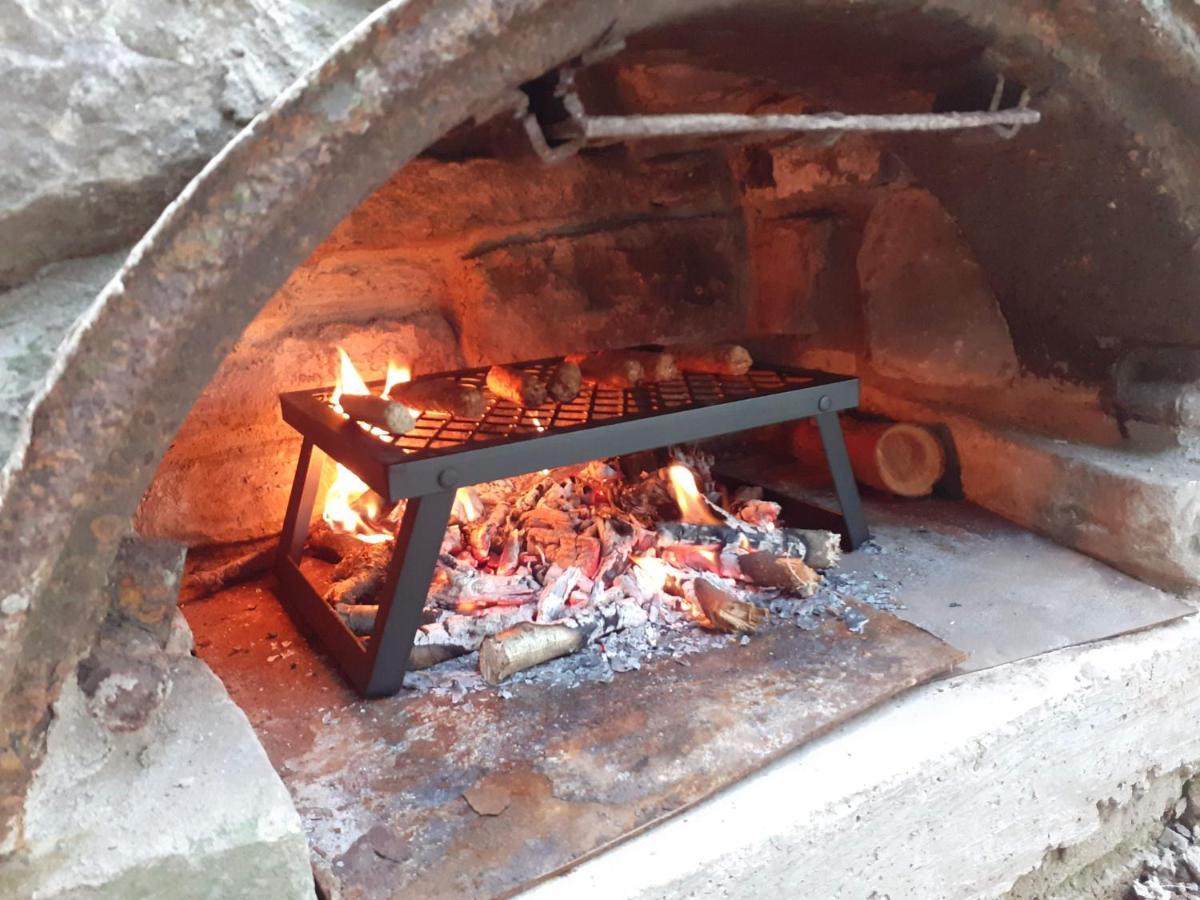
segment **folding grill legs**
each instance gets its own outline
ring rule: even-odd
[[[851,550],[856,549],[870,537],[837,412],[819,412],[815,417],[829,468],[832,475],[837,496]]]
[[[362,689],[367,696],[383,696],[395,693],[401,688],[411,650],[434,571],[437,558],[449,520],[455,492],[451,490],[408,499],[396,539],[368,653],[369,682]]]

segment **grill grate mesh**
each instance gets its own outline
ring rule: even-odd
[[[536,408],[522,408],[491,393],[486,387],[487,367],[428,377],[447,378],[483,390],[486,402],[485,413],[479,420],[426,412],[420,415],[413,430],[399,437],[375,428],[361,427],[382,443],[401,449],[415,458],[455,449],[477,448],[602,422],[632,420],[662,413],[712,405],[795,389],[812,383],[814,379],[805,372],[757,367],[741,376],[721,376],[688,372],[676,380],[624,389],[584,385],[577,398],[563,404],[550,400]],[[521,369],[546,378],[561,361],[547,360],[516,365]],[[314,397],[329,406],[331,389],[316,392]],[[374,392],[382,389],[382,381],[369,385]]]

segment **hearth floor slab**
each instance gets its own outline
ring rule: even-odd
[[[846,592],[854,597],[877,593],[901,605],[895,615],[926,629],[969,655],[958,671],[973,671],[1154,626],[1192,613],[1195,608],[1173,594],[1145,584],[1097,560],[1030,532],[970,502],[933,498],[904,500],[864,489],[863,504],[876,546],[845,555],[837,572],[851,579]],[[760,461],[723,467],[773,490],[835,509],[834,495],[797,472],[794,461],[773,462]]]
[[[937,638],[888,614],[871,611],[863,634],[851,634],[838,619],[828,618],[813,632],[782,621],[743,645],[735,640],[677,661],[665,656],[604,684],[517,683],[502,694],[491,688],[457,697],[432,692],[361,702],[291,625],[264,580],[183,606],[197,637],[197,653],[213,668],[245,711],[292,795],[307,831],[319,879],[333,895],[345,898],[500,896],[522,889],[707,798],[836,726],[911,687],[950,671],[963,655]]]

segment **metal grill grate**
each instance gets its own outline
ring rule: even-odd
[[[423,413],[410,433],[399,436],[363,427],[332,408],[330,388],[281,395],[282,417],[305,436],[283,530],[277,571],[289,612],[317,632],[361,692],[372,697],[399,690],[457,488],[558,466],[649,449],[814,416],[825,446],[851,548],[868,536],[836,412],[857,405],[859,383],[853,378],[812,371],[759,367],[738,378],[689,373],[674,381],[624,390],[587,387],[570,403],[549,402],[536,409],[522,409],[487,392],[485,367],[431,376],[486,390],[485,416],[477,420]],[[326,454],[352,471],[389,503],[407,498],[370,643],[356,638],[299,569],[301,555],[318,492]],[[561,361],[554,359],[516,364],[541,376]],[[370,385],[378,393],[384,383]]]
[[[549,401],[536,408],[521,408],[486,390],[486,367],[428,377],[436,379],[452,378],[462,385],[482,389],[486,400],[485,415],[479,419],[467,419],[435,413],[421,413],[413,429],[400,436],[361,426],[381,443],[398,448],[414,460],[460,448],[480,448],[603,422],[627,421],[668,412],[718,404],[781,392],[812,384],[815,376],[806,372],[758,367],[741,376],[719,376],[686,372],[680,379],[626,389],[597,387],[585,384],[577,397],[566,404]],[[517,365],[521,369],[546,378],[560,361],[555,359]],[[331,388],[313,392],[313,398],[330,408]],[[382,381],[369,385],[374,392],[382,390]]]

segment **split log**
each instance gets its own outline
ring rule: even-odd
[[[812,597],[820,583],[821,576],[801,559],[782,557],[767,551],[756,551],[737,557],[737,567],[745,579],[759,586],[779,588],[791,594],[804,598]]]
[[[820,569],[834,567],[841,558],[840,536],[834,532],[820,530],[785,528],[762,530],[748,526],[718,525],[700,525],[672,522],[659,524],[657,531],[660,537],[668,542],[701,544],[738,545],[743,541],[748,549],[770,551],[784,557],[799,558],[813,568]]]
[[[501,632],[483,642],[480,648],[480,672],[489,684],[497,684],[517,673],[544,662],[572,653],[610,633],[643,624],[648,620],[645,610],[635,602],[622,602],[601,610],[590,610],[570,619],[548,624],[523,623]]]
[[[396,435],[402,435],[411,430],[415,424],[414,417],[406,405],[383,397],[372,395],[349,395],[343,394],[340,398],[339,403],[343,411],[351,418],[382,429]]]
[[[564,361],[555,371],[547,383],[547,391],[554,400],[560,403],[567,403],[575,399],[580,391],[582,383],[582,375],[580,367],[577,362],[569,361]]]
[[[858,481],[882,491],[903,497],[927,497],[946,471],[946,454],[943,445],[929,430],[918,425],[906,423],[866,422],[846,417],[842,419],[842,428],[855,477]],[[808,421],[797,424],[792,433],[792,450],[799,459],[824,459],[823,446],[816,425]]]
[[[728,376],[742,376],[752,368],[753,360],[749,352],[742,346],[732,343],[719,343],[717,344],[679,344],[666,347],[665,352],[670,353],[677,368],[683,372],[703,373]]]
[[[451,378],[435,378],[402,383],[392,386],[389,397],[409,407],[425,412],[437,413],[467,419],[477,419],[483,416],[487,403],[482,392],[476,388],[462,384]]]
[[[603,351],[587,355],[574,355],[567,357],[568,361],[577,362],[580,367],[582,380],[600,387],[621,389],[634,387],[643,380],[644,372],[641,362],[623,351]]]
[[[769,618],[767,610],[738,598],[734,592],[702,576],[695,579],[693,583],[693,589],[696,601],[713,627],[722,631],[736,633],[753,633]]]
[[[533,408],[540,406],[546,401],[547,387],[536,375],[510,366],[492,366],[487,373],[487,387],[496,395],[520,407]]]

